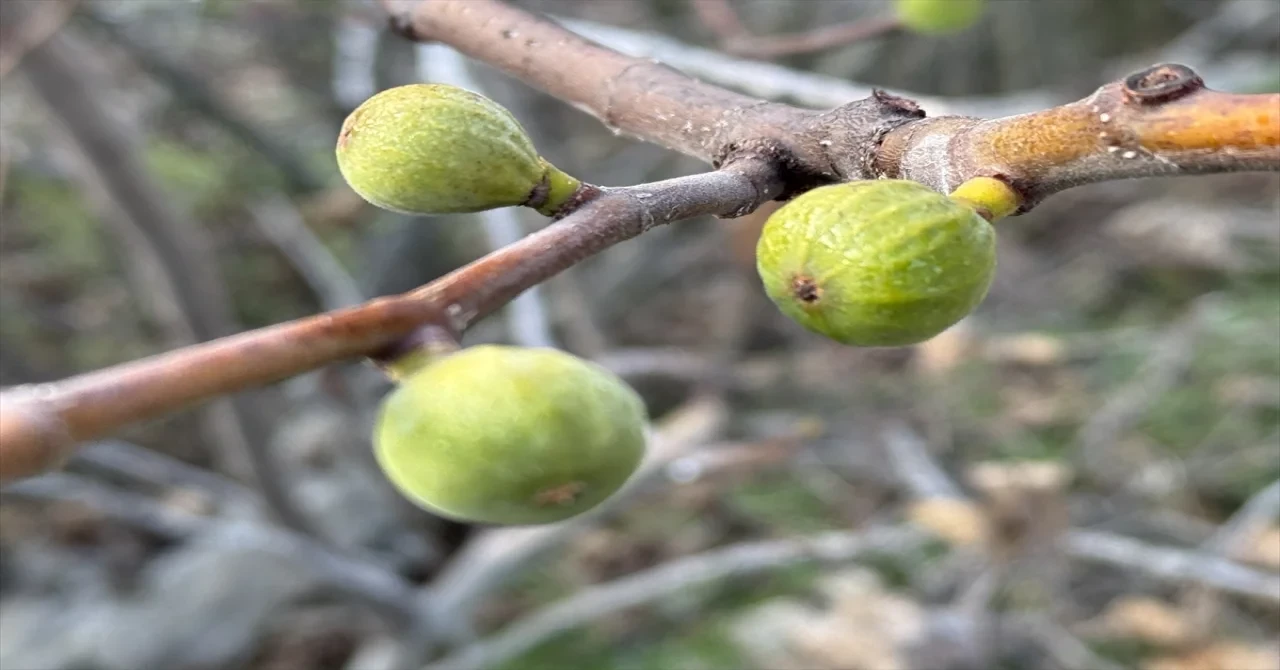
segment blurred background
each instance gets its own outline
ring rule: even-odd
[[[292,669],[398,670],[447,657],[450,668],[782,669],[1109,668],[1268,670],[1280,665],[1280,174],[1242,174],[1104,183],[1069,191],[1000,226],[999,279],[974,316],[920,347],[846,349],[789,323],[760,292],[753,244],[772,206],[741,219],[678,222],[617,246],[528,293],[467,335],[466,341],[554,345],[612,367],[644,395],[655,423],[650,457],[634,486],[596,514],[546,529],[484,529],[443,521],[413,508],[390,489],[370,457],[369,424],[387,384],[372,367],[356,361],[140,426],[86,449],[62,472],[7,487],[0,496],[0,667],[5,670]],[[524,211],[426,219],[387,214],[363,203],[339,178],[331,151],[343,116],[377,90],[422,79],[464,84],[509,106],[554,165],[595,184],[628,185],[702,171],[701,164],[615,134],[580,112],[438,45],[417,46],[387,32],[375,5],[357,0],[5,0],[0,16],[0,385],[45,381],[416,287],[544,224]],[[920,99],[930,113],[1014,114],[1081,98],[1103,83],[1158,61],[1194,66],[1213,89],[1280,92],[1280,5],[1270,0],[995,0],[974,29],[939,38],[894,33],[802,53],[751,53],[768,38],[889,14],[888,1],[560,0],[517,4],[553,14],[605,44],[762,97],[825,109],[867,94],[872,86]]]

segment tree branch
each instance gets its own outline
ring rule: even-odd
[[[175,308],[176,318],[169,322],[171,338],[184,344],[224,336],[239,330],[233,307],[205,232],[169,202],[161,188],[149,176],[133,142],[103,106],[95,80],[81,63],[84,55],[75,30],[64,29],[30,52],[23,63],[27,78],[83,154],[95,182],[99,182],[114,206],[126,235],[145,242],[137,246],[154,264],[164,280],[151,287]],[[310,531],[311,523],[292,501],[289,488],[271,454],[261,447],[270,428],[262,407],[243,397],[232,396],[212,405],[206,418],[214,428],[214,444],[226,466],[246,459],[267,501],[283,523],[301,531]],[[9,16],[22,16],[25,10],[15,3],[9,3]],[[0,424],[0,455],[4,455],[4,429]],[[0,462],[0,478],[9,464]]]
[[[79,442],[99,438],[126,424],[154,418],[227,393],[272,383],[336,362],[380,353],[421,326],[434,324],[458,332],[509,302],[513,297],[591,255],[660,224],[708,214],[735,215],[777,195],[771,166],[757,162],[731,166],[724,170],[633,187],[603,190],[562,220],[412,292],[208,342],[56,382],[8,389],[0,397],[0,481],[26,476],[57,466]]]
[[[80,12],[85,22],[101,31],[107,38],[127,52],[139,67],[169,89],[177,101],[188,106],[256,152],[277,170],[293,193],[310,193],[322,190],[326,184],[324,178],[309,167],[296,150],[277,140],[254,123],[209,87],[197,76],[153,47],[128,34],[124,28],[91,7]]]
[[[1128,178],[1241,171],[1280,171],[1280,94],[1256,95],[1231,94],[1207,89],[1199,76],[1185,66],[1165,63],[1103,86],[1086,99],[1043,111],[987,121],[962,117],[941,117],[908,124],[888,133],[874,161],[881,176],[916,180],[946,193],[973,176],[998,176],[1010,182],[1025,197],[1024,211],[1057,191],[1089,183]]]
[[[413,292],[245,334],[56,383],[13,391],[0,414],[0,480],[51,468],[75,442],[103,435],[128,422],[151,418],[221,394],[280,380],[338,360],[378,354],[424,324],[459,331],[526,290],[589,256],[661,223],[707,214],[738,216],[771,199],[785,198],[823,183],[881,177],[909,178],[944,192],[974,176],[1002,177],[1021,193],[1023,211],[1053,192],[1087,182],[1143,176],[1248,170],[1280,170],[1279,95],[1235,95],[1209,91],[1187,67],[1159,66],[1107,85],[1085,100],[1041,112],[987,121],[965,117],[927,118],[914,102],[879,92],[822,113],[758,100],[691,79],[658,63],[626,57],[498,0],[432,0],[411,5],[385,0],[394,9],[392,27],[414,39],[443,41],[591,113],[614,128],[723,167],[719,172],[624,189],[588,189],[566,219]]]
[[[1,496],[42,502],[71,501],[80,503],[103,515],[173,539],[202,535],[239,547],[251,547],[295,560],[302,568],[312,572],[321,584],[336,592],[369,606],[395,626],[406,626],[422,614],[412,599],[412,585],[373,561],[340,553],[299,533],[261,523],[195,515],[162,504],[148,497],[101,485],[89,479],[62,473],[55,473],[10,485],[0,491]]]
[[[790,99],[805,107],[830,108],[871,94],[874,87],[842,78],[729,56],[721,52],[691,46],[666,36],[577,19],[556,17],[557,21],[575,33],[637,58],[656,59],[697,78],[765,99]],[[1059,102],[1044,90],[996,96],[950,97],[943,98],[903,93],[935,115],[958,114],[982,115],[1019,113],[1037,110]]]
[[[553,604],[509,626],[494,636],[429,666],[443,670],[470,670],[500,666],[555,635],[621,610],[651,602],[710,581],[736,576],[743,576],[806,562],[838,563],[852,561],[870,554],[902,555],[921,548],[926,543],[925,534],[898,528],[881,528],[865,532],[835,531],[815,536],[737,544],[671,561],[645,571],[588,589],[579,594]]]
[[[595,115],[610,127],[715,164],[731,156],[752,155],[773,160],[786,169],[787,193],[829,181],[882,177],[912,179],[945,193],[974,176],[996,176],[1007,180],[1023,195],[1023,212],[1049,195],[1070,187],[1098,181],[1150,176],[1253,170],[1280,170],[1280,95],[1235,95],[1209,90],[1194,72],[1181,65],[1159,65],[1104,86],[1084,100],[1039,112],[986,121],[968,117],[926,118],[915,102],[879,93],[823,113],[753,99],[692,79],[655,62],[631,59],[578,36],[546,20],[494,0],[433,0],[412,5],[412,11],[398,16],[412,39],[442,41]],[[571,68],[559,67],[566,61],[581,65]]]
[[[763,59],[819,51],[881,36],[899,29],[902,23],[894,16],[872,16],[795,33],[768,35],[754,35],[747,30],[727,0],[694,0],[691,4],[700,21],[718,37],[720,46],[725,51],[736,55]]]
[[[1069,530],[1062,540],[1061,549],[1073,559],[1114,565],[1145,573],[1162,580],[1197,584],[1252,599],[1275,606],[1280,604],[1280,575],[1243,565],[1211,553],[1150,545],[1137,540],[1109,533],[1082,529]]]
[[[787,125],[795,116],[796,109],[762,101],[701,82],[659,64],[638,60],[586,40],[548,20],[494,0],[433,0],[415,4],[410,21],[412,38],[423,41],[442,41],[467,55],[487,63],[597,117],[605,125],[711,163],[717,163],[732,142],[760,137],[760,121],[771,121],[774,128]]]

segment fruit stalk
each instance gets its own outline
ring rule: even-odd
[[[967,205],[989,222],[994,222],[1013,214],[1021,207],[1022,198],[1011,186],[1001,180],[990,177],[976,177],[963,183],[950,194],[951,198]]]

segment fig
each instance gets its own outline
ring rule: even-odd
[[[480,344],[433,359],[405,375],[382,403],[374,435],[375,454],[380,466],[399,491],[420,506],[439,515],[464,522],[494,525],[545,524],[563,520],[590,510],[614,494],[637,469],[645,451],[647,414],[641,398],[622,380],[598,365],[557,350]]]
[[[984,0],[895,0],[895,12],[903,27],[910,31],[925,34],[946,34],[965,30],[977,22],[984,10]]]
[[[915,182],[903,180],[865,180],[814,188],[777,209],[767,220],[757,246],[757,267],[767,294],[783,313],[808,329],[845,344],[857,346],[903,346],[923,342],[946,329],[971,312],[985,297],[995,273],[995,233],[991,225],[966,204]]]
[[[381,208],[408,214],[470,213],[501,207],[526,205],[550,216],[579,188],[580,182],[554,167],[539,155],[526,132],[510,112],[487,97],[461,88],[442,84],[412,84],[383,90],[365,101],[345,118],[336,146],[337,163],[344,180],[364,199]]]

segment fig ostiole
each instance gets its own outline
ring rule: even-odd
[[[983,301],[994,277],[996,262],[994,229],[970,206],[915,182],[903,180],[867,180],[823,186],[804,193],[775,211],[765,224],[757,248],[757,267],[766,293],[784,314],[808,329],[842,343],[857,346],[904,346],[926,341],[961,320]]]
[[[915,33],[937,35],[957,32],[967,29],[977,22],[984,10],[984,0],[895,0],[894,7],[895,13],[903,27]]]
[[[399,379],[397,387],[383,400],[374,434],[375,455],[381,467],[398,490],[416,504],[445,518],[486,525],[520,525],[553,523],[587,512],[616,493],[637,469],[645,453],[647,416],[643,401],[625,382],[600,366],[557,350],[480,344],[434,358]]]
[[[554,215],[582,184],[578,180],[556,168],[539,155],[523,127],[508,110],[480,94],[447,84],[411,84],[383,90],[365,101],[344,119],[335,150],[338,167],[345,181],[365,200],[384,209],[411,214],[469,213],[510,206],[529,206],[546,215]]]

